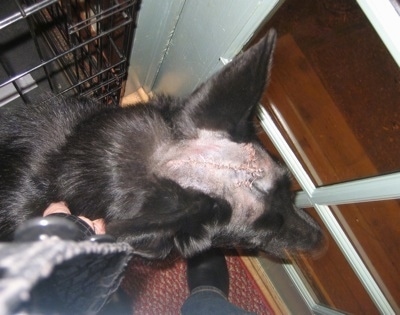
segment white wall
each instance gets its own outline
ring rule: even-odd
[[[152,91],[166,93],[174,95],[185,95],[191,92],[196,86],[207,78],[222,66],[221,58],[231,59],[237,54],[253,35],[260,26],[281,4],[282,0],[176,0],[143,0],[138,22],[132,54],[130,60],[129,74],[126,90],[126,96],[141,87],[147,92]]]

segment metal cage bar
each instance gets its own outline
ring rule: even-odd
[[[98,99],[103,102],[119,104],[127,74],[128,64],[128,59],[132,47],[135,23],[140,3],[140,0],[39,0],[6,0],[7,4],[0,4],[0,7],[12,4],[14,10],[6,17],[0,17],[0,36],[5,31],[12,33],[12,27],[18,25],[25,29],[32,44],[30,48],[34,57],[29,65],[21,69],[17,66],[13,66],[13,58],[3,58],[3,51],[12,50],[14,43],[13,38],[0,44],[1,49],[0,60],[2,67],[0,71],[0,103],[1,101],[1,89],[9,85],[13,85],[24,103],[31,100],[18,85],[18,80],[29,74],[40,83],[47,82],[46,87],[41,87],[41,91],[48,90],[56,94],[67,94],[84,95]],[[15,38],[24,37],[15,32]]]

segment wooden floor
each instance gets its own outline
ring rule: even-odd
[[[290,33],[299,48],[318,76],[325,89],[351,128],[354,134],[380,173],[396,171],[400,169],[400,155],[393,152],[400,152],[400,72],[399,68],[374,30],[354,0],[331,0],[311,1],[287,0],[283,6],[265,28],[276,27],[280,36]]]

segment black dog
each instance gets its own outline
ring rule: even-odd
[[[35,106],[29,106],[15,115],[3,115],[0,119],[0,226],[2,239],[9,239],[17,225],[30,218],[41,215],[50,202],[65,201],[73,214],[86,216],[91,219],[105,218],[107,233],[131,244],[138,253],[146,257],[165,257],[174,246],[183,255],[187,257],[211,247],[238,247],[262,250],[280,257],[284,250],[310,250],[321,240],[321,231],[317,224],[302,211],[293,207],[287,170],[280,166],[265,152],[256,139],[253,124],[254,111],[266,84],[276,35],[272,30],[264,39],[234,60],[185,99],[158,97],[145,104],[124,108],[101,105],[86,99],[54,98]]]

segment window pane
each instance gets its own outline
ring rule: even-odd
[[[400,260],[400,200],[383,201],[338,206],[333,208],[334,213],[351,241],[388,300],[394,309],[400,310],[400,277],[400,266],[398,263]]]
[[[267,27],[277,27],[279,38],[275,54],[270,86],[264,96],[262,103],[280,125],[285,135],[308,170],[316,185],[327,184],[392,172],[400,170],[400,71],[397,65],[355,1],[308,1],[289,0],[281,7]]]
[[[263,97],[262,104],[272,116],[282,133],[316,185],[320,186],[400,171],[400,70],[355,0],[287,0],[265,27],[263,32],[271,27],[277,28],[278,38],[270,84]],[[383,201],[378,202],[331,207],[334,213],[393,308],[398,312],[400,303],[399,272],[398,262],[400,257],[400,201]],[[330,239],[328,252],[316,261],[305,256],[296,259],[297,264],[315,292],[322,304],[354,314],[380,314],[377,309],[334,241]],[[268,146],[268,141],[262,141]]]
[[[319,303],[332,308],[352,314],[380,314],[375,305],[342,254],[340,250],[328,233],[328,242],[327,251],[320,257],[315,259],[311,258],[306,255],[301,256],[294,259],[301,272],[310,286]],[[318,217],[314,209],[306,209],[317,221]]]

